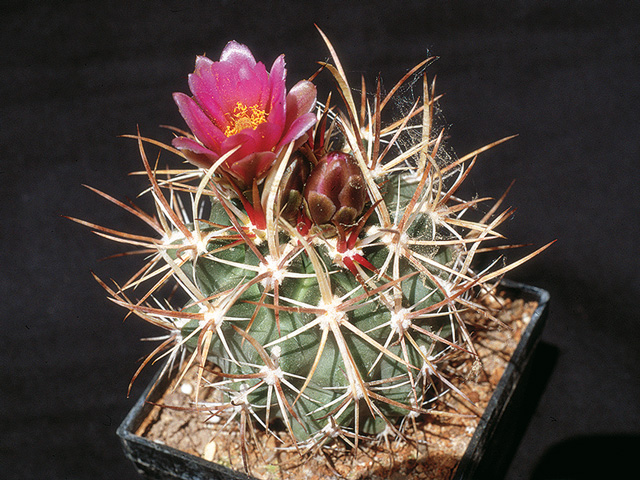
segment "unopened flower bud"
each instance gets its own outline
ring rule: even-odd
[[[315,224],[322,225],[331,224],[345,226],[353,225],[361,214],[363,210],[366,198],[366,189],[363,175],[354,158],[348,154],[336,151],[326,154],[314,167],[307,181],[304,191],[304,196],[307,214]]]
[[[281,216],[288,221],[292,223],[296,222],[300,211],[303,199],[303,189],[310,172],[310,162],[302,155],[297,152],[285,172],[281,203],[282,207]]]

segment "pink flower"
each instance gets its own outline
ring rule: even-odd
[[[241,146],[220,167],[246,187],[265,177],[283,146],[302,137],[316,122],[316,115],[310,111],[315,107],[316,89],[311,82],[304,80],[297,83],[287,94],[285,85],[286,73],[284,55],[278,56],[269,73],[261,62],[256,62],[249,48],[232,40],[223,50],[219,62],[215,62],[204,56],[197,57],[194,73],[189,75],[189,85],[193,98],[181,93],[174,93],[173,97],[182,115],[195,138],[180,137],[173,140],[173,145],[184,153],[188,160],[195,165],[204,168],[209,168],[223,155],[236,147]]]

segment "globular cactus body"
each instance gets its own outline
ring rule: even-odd
[[[329,105],[315,108],[315,86],[302,80],[287,95],[284,88],[284,60],[279,56],[269,75],[247,48],[232,41],[217,63],[199,56],[190,84],[195,99],[177,93],[174,97],[194,134],[174,139],[174,147],[163,146],[199,168],[164,173],[149,166],[143,143],[159,143],[136,135],[157,208],[157,218],[101,194],[136,215],[161,234],[159,238],[122,233],[82,221],[103,235],[153,252],[146,266],[126,284],[115,289],[104,284],[114,301],[169,332],[166,340],[145,363],[168,347],[174,359],[182,352],[185,367],[199,365],[199,386],[221,389],[227,400],[214,404],[200,403],[193,408],[234,415],[240,410],[279,438],[270,425],[280,418],[292,442],[318,446],[338,436],[353,446],[369,434],[401,433],[398,419],[428,411],[431,403],[447,388],[458,392],[439,366],[444,356],[454,351],[475,352],[461,310],[475,310],[492,317],[474,297],[474,291],[489,291],[510,265],[475,273],[471,263],[482,242],[500,237],[494,229],[509,215],[509,211],[474,222],[462,217],[482,200],[465,201],[454,196],[474,161],[472,154],[456,161],[442,148],[442,133],[433,136],[434,92],[424,79],[422,102],[389,126],[381,125],[381,110],[390,100],[377,93],[372,104],[357,110],[340,64],[326,67],[336,76],[346,113],[336,113]],[[164,285],[174,281],[189,299],[177,309],[158,298]],[[150,282],[151,286],[139,301],[130,301],[128,292]],[[243,112],[261,112],[260,122],[243,122]],[[244,83],[232,84],[235,70],[242,70]],[[214,375],[206,369],[212,363],[220,368]]]
[[[424,367],[445,347],[420,330],[451,339],[456,320],[446,314],[409,317],[410,311],[425,310],[443,300],[443,295],[427,275],[403,257],[397,267],[400,277],[396,278],[387,264],[394,256],[383,242],[385,234],[379,232],[360,253],[380,275],[371,272],[367,283],[336,263],[335,237],[332,242],[318,241],[304,249],[295,237],[280,247],[282,258],[277,261],[271,257],[266,241],[250,246],[244,243],[228,248],[230,241],[209,241],[209,252],[182,267],[187,275],[194,278],[204,297],[215,298],[251,284],[229,307],[221,302],[220,325],[209,346],[209,358],[227,373],[240,377],[268,371],[282,380],[282,392],[291,409],[282,413],[292,416],[291,427],[299,441],[315,435],[332,422],[351,428],[357,404],[359,411],[359,432],[378,433],[386,427],[385,417],[391,422],[424,404],[426,391],[433,396],[432,380]],[[249,402],[264,413],[270,401],[273,413],[280,408],[272,391],[274,383],[263,378],[236,378],[229,384],[252,391]],[[436,264],[450,265],[454,252],[449,248],[432,248],[428,258]],[[330,298],[324,298],[310,254],[329,270],[324,275],[330,289]],[[428,214],[420,214],[414,220],[424,242]],[[185,325],[181,336],[187,337],[200,326],[196,320]],[[447,278],[451,275],[424,264],[422,269]],[[415,190],[415,182],[405,182],[400,189],[405,192]],[[238,330],[246,332],[261,348],[257,349]],[[278,305],[273,301],[274,282],[278,283]],[[261,281],[255,281],[261,272],[267,272],[270,264],[275,271],[265,274]],[[413,327],[411,345],[403,337]],[[372,221],[362,231],[375,230],[376,222]],[[365,397],[376,404],[375,410],[367,406]],[[214,210],[222,210],[221,206],[214,200]],[[260,354],[269,356],[271,367]]]

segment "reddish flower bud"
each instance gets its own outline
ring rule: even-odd
[[[281,203],[281,216],[288,221],[295,224],[298,218],[303,199],[303,191],[305,184],[310,172],[310,162],[301,154],[296,152],[292,161],[285,171],[284,184]]]
[[[304,196],[307,214],[315,224],[322,225],[331,224],[345,226],[353,225],[361,214],[363,210],[366,198],[366,189],[363,175],[355,160],[351,155],[341,152],[330,152],[320,159],[311,172],[304,190]]]

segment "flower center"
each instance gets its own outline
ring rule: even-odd
[[[255,129],[259,125],[266,122],[268,114],[257,105],[247,106],[240,102],[237,102],[233,112],[226,115],[229,117],[229,124],[226,128],[224,134],[229,137],[238,133],[248,128]]]

